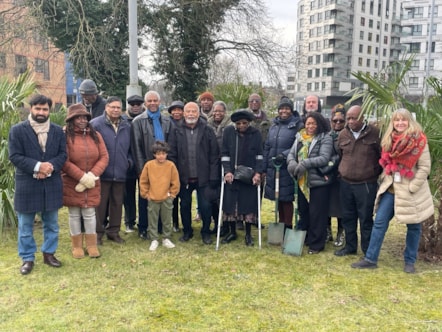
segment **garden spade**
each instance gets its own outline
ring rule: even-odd
[[[279,201],[279,187],[280,169],[284,161],[285,160],[280,160],[274,157],[272,159],[273,166],[275,167],[275,221],[269,224],[268,231],[268,244],[275,245],[280,245],[283,243],[284,231],[285,227],[284,223],[280,223],[278,220],[279,213],[278,209]]]

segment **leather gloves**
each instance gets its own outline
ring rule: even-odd
[[[299,163],[294,172],[295,176],[297,176],[299,178],[303,176],[306,171],[306,167],[304,166],[302,162],[300,163]]]

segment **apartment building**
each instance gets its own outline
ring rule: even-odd
[[[432,76],[442,78],[442,0],[414,0],[412,1],[402,1],[402,9],[401,24],[402,28],[400,41],[404,51],[411,53],[415,56],[410,73],[407,78],[409,96],[420,98],[425,94],[432,94],[425,82],[427,77]]]
[[[296,46],[296,53],[297,57],[294,72],[289,75],[287,87],[293,88],[287,91],[295,100],[297,104],[302,106],[305,96],[312,94],[318,95],[324,108],[329,108],[337,103],[346,101],[348,97],[347,93],[360,84],[350,73],[360,71],[378,75],[390,62],[399,58],[401,50],[401,30],[400,26],[401,6],[401,0],[298,0],[298,15]]]
[[[51,44],[39,28],[39,24],[30,18],[23,1],[15,0],[0,0],[0,34],[2,37],[0,41],[0,76],[15,77],[27,70],[31,71],[37,84],[39,92],[52,98],[55,106],[66,105],[65,55]]]

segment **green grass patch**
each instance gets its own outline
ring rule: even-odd
[[[287,331],[442,331],[442,291],[441,264],[431,264],[420,261],[416,264],[417,275],[404,274],[402,255],[405,227],[392,222],[382,250],[378,270],[354,270],[349,265],[361,256],[335,257],[333,243],[327,244],[325,251],[317,255],[308,255],[305,248],[302,257],[283,256],[280,248],[266,244],[267,229],[263,230],[263,245],[260,251],[257,245],[257,229],[252,229],[256,245],[250,248],[244,245],[244,233],[240,231],[238,240],[228,245],[221,245],[218,252],[214,246],[203,245],[199,233],[200,223],[194,221],[195,237],[187,243],[178,242],[179,233],[172,236],[177,248],[167,249],[160,246],[155,253],[148,250],[150,242],[139,239],[135,233],[121,235],[127,242],[122,246],[106,240],[100,249],[103,256],[97,259],[86,258],[78,260],[72,259],[66,209],[62,209],[60,215],[61,232],[57,256],[63,263],[63,268],[57,269],[42,264],[41,253],[37,253],[36,265],[31,275],[23,276],[19,274],[20,261],[14,234],[6,235],[0,245],[0,331]],[[273,203],[265,200],[262,219],[265,224],[273,220]],[[37,243],[41,246],[41,224],[36,224]]]

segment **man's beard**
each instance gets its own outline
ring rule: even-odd
[[[45,123],[49,118],[49,116],[39,115],[37,115],[31,114],[31,118],[38,123]]]
[[[194,119],[185,119],[185,122],[188,124],[196,124],[198,120],[198,118]]]

